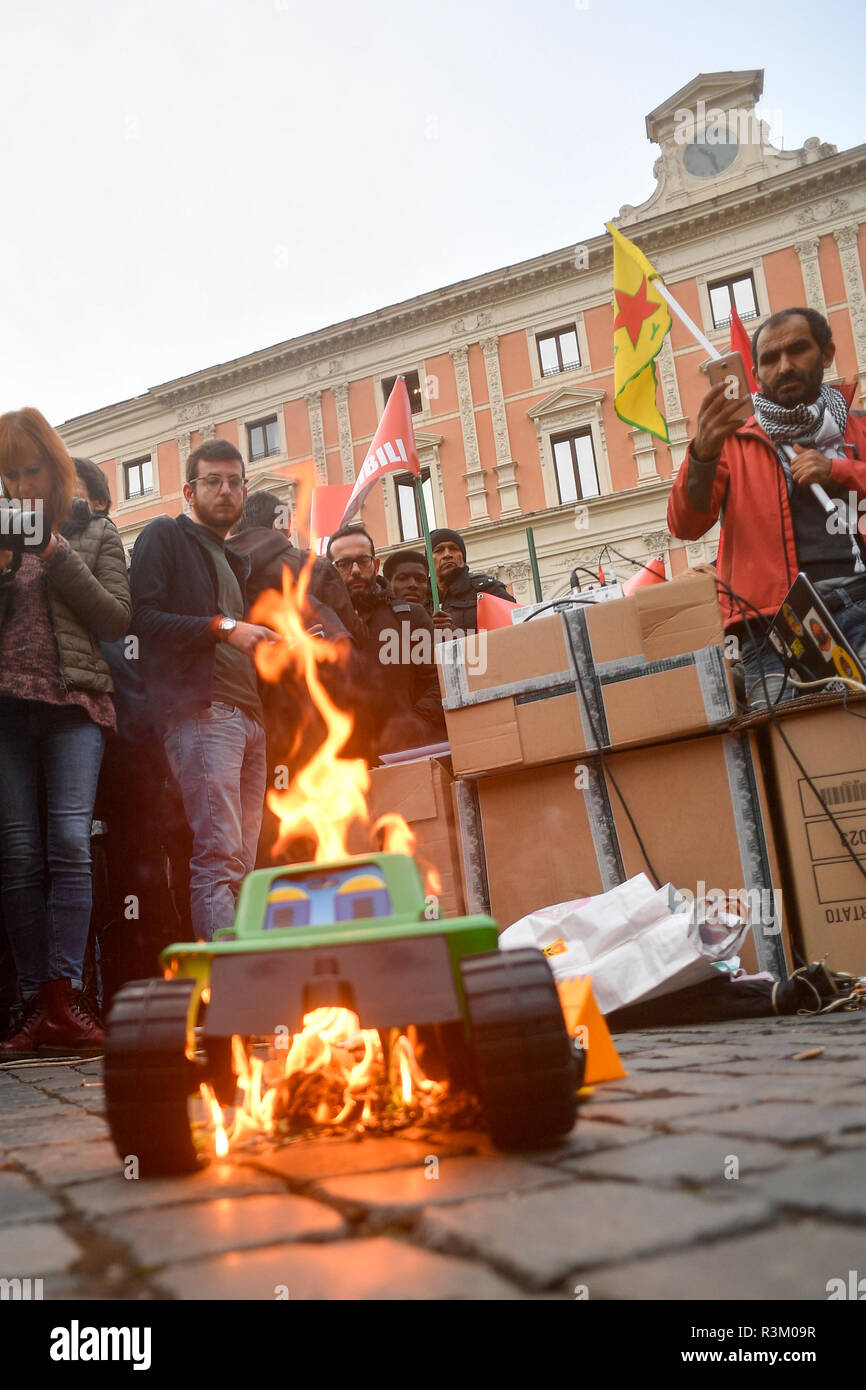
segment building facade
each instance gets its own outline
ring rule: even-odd
[[[670,445],[619,421],[614,408],[611,238],[605,234],[151,388],[143,395],[68,421],[59,428],[72,454],[92,457],[109,476],[114,516],[128,551],[150,518],[182,511],[184,467],[190,450],[209,436],[230,439],[245,457],[250,490],[266,488],[290,499],[298,466],[311,459],[319,484],[354,481],[397,373],[407,376],[431,525],[446,525],[464,533],[471,565],[505,579],[520,602],[533,598],[525,528],[533,526],[545,599],[562,594],[576,565],[594,573],[605,543],[639,561],[662,552],[670,575],[715,555],[715,535],[687,545],[671,539],[664,524],[671,480],[682,462],[706,385],[699,366],[707,355],[676,318],[657,361],[662,409],[668,421]],[[655,191],[642,206],[623,206],[614,221],[647,255],[679,302],[720,350],[728,348],[732,299],[747,327],[783,307],[805,303],[829,317],[838,353],[827,380],[866,382],[866,291],[864,287],[864,224],[866,220],[866,144],[841,153],[814,137],[792,152],[776,148],[755,112],[763,71],[701,74],[646,117],[646,134],[658,147]],[[419,531],[409,480],[391,475],[370,494],[361,518],[382,550],[413,543]],[[633,572],[627,562],[615,561],[620,579]]]

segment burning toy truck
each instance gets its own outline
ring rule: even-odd
[[[377,1114],[398,1109],[421,1118],[451,1089],[477,1095],[486,1126],[498,1147],[515,1148],[554,1139],[572,1128],[586,1058],[568,1036],[553,978],[543,953],[532,949],[498,952],[496,923],[485,915],[428,921],[424,887],[414,859],[402,853],[372,853],[354,858],[262,869],[249,875],[241,889],[234,926],[212,942],[177,943],[162,954],[167,977],[129,984],[117,994],[108,1024],[105,1064],[106,1112],[119,1156],[137,1155],[141,1175],[192,1171],[213,1148],[219,1157],[253,1137],[348,1127],[375,1128]],[[195,1136],[196,1107],[204,1120],[205,1138]]]

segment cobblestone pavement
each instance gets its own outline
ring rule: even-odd
[[[306,1299],[827,1299],[827,1282],[866,1267],[866,1013],[811,1019],[770,1019],[623,1035],[617,1043],[629,1077],[596,1088],[583,1105],[573,1133],[557,1147],[501,1156],[477,1133],[415,1138],[316,1139],[178,1179],[126,1180],[102,1119],[101,1064],[30,1064],[0,1071],[0,1277],[42,1278],[45,1298]]]

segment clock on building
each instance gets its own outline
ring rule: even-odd
[[[739,147],[736,139],[729,136],[723,143],[709,143],[704,139],[696,140],[687,144],[684,151],[683,161],[686,171],[695,177],[704,178],[712,177],[727,169],[736,157]]]

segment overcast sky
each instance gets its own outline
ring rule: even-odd
[[[0,0],[3,80],[0,84],[4,346],[0,410],[35,404],[55,423],[134,395],[167,380],[444,285],[597,235],[605,219],[649,196],[656,148],[646,140],[643,116],[699,72],[764,66],[765,88],[760,109],[790,150],[814,134],[845,149],[866,140],[862,93],[865,24],[859,0],[838,0],[824,8],[796,0],[784,6],[732,0],[716,6],[630,0],[367,0],[141,0]]]

